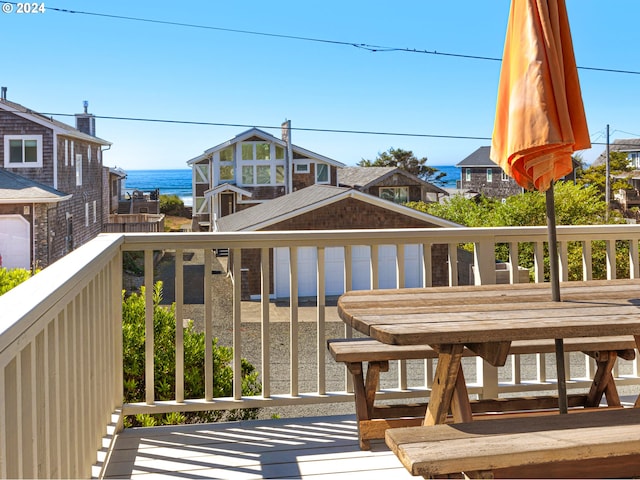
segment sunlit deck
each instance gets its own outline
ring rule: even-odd
[[[105,478],[164,478],[215,478],[229,480],[268,478],[305,478],[338,480],[343,478],[390,479],[413,478],[383,442],[373,443],[371,451],[363,451],[358,448],[357,431],[354,415],[305,418],[249,421],[226,423],[127,429],[118,436],[113,453],[106,468]]]

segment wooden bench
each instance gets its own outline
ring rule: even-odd
[[[360,448],[367,451],[370,447],[369,439],[383,439],[386,428],[421,425],[427,407],[427,403],[417,403],[397,405],[375,405],[375,398],[381,372],[388,371],[390,360],[437,359],[439,353],[427,345],[403,346],[385,344],[369,338],[352,339],[333,339],[328,341],[328,348],[334,359],[345,364],[353,379]],[[566,339],[564,343],[565,351],[582,351],[595,357],[597,365],[594,386],[588,394],[575,394],[568,397],[568,407],[589,407],[599,405],[604,394],[609,406],[617,406],[621,404],[610,372],[618,356],[628,360],[635,359],[635,343],[633,337],[619,337]],[[541,396],[476,400],[472,402],[472,412],[476,414],[490,412],[507,412],[558,409],[557,396]],[[555,344],[553,340],[512,341],[509,354],[555,353]],[[476,356],[475,352],[465,349],[465,356]],[[368,363],[365,379],[364,361]]]
[[[639,477],[640,473],[640,409],[636,408],[582,410],[564,415],[557,414],[532,417],[500,418],[484,421],[391,429],[386,431],[385,441],[412,475],[420,475],[426,478],[444,477],[463,473],[470,478],[566,478],[570,477],[607,478]]]

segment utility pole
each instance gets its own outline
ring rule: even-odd
[[[606,210],[605,217],[607,221],[609,217],[610,201],[610,148],[609,127],[609,123],[606,126],[606,156],[605,160],[606,168],[605,190],[605,194]]]

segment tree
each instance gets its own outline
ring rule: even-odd
[[[426,165],[427,158],[425,157],[418,159],[411,150],[396,149],[392,147],[386,152],[379,153],[377,158],[373,161],[363,158],[357,165],[363,167],[396,167],[408,172],[418,177],[427,182],[441,186],[445,184],[444,178],[447,174],[435,168]]]
[[[407,203],[408,206],[469,227],[532,226],[546,225],[546,212],[545,193],[533,191],[509,197],[504,203],[483,197],[478,200],[467,199],[460,195],[453,196],[442,204],[428,204],[420,202]],[[557,225],[590,225],[610,223],[621,223],[625,220],[618,214],[611,214],[606,220],[606,205],[602,193],[596,185],[575,185],[571,182],[557,182],[554,189],[556,220]],[[606,278],[606,245],[604,241],[592,241],[592,271],[594,279]],[[568,245],[569,280],[582,280],[582,242],[573,242]],[[616,250],[616,273],[619,278],[629,277],[629,265],[628,242],[618,242]],[[519,265],[526,268],[533,267],[533,245],[528,243],[519,244]],[[508,261],[509,257],[508,245],[496,245],[496,260],[501,261]],[[465,245],[464,248],[471,250],[473,245]],[[548,276],[548,264],[546,270]]]
[[[606,186],[606,164],[604,163],[598,165],[592,166],[583,170],[582,174],[578,179],[578,183],[585,185],[590,185],[595,186],[604,194]],[[610,157],[609,166],[610,174],[619,174],[633,170],[626,152],[610,152]],[[621,179],[616,179],[611,182],[610,190],[625,189],[632,188],[628,181]]]

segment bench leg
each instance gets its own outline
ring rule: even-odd
[[[613,380],[612,370],[617,359],[617,355],[615,351],[598,352],[595,356],[597,365],[597,369],[587,399],[585,407],[597,407],[601,402],[603,394],[606,396],[608,406],[619,406],[621,405],[614,379]]]
[[[383,361],[381,362],[369,362],[365,382],[364,378],[362,362],[347,363],[347,367],[353,378],[356,416],[359,435],[359,445],[362,450],[370,450],[370,441],[363,438],[361,427],[361,422],[371,420],[376,391],[379,381],[379,372],[388,370],[388,362]]]
[[[451,402],[461,368],[462,355],[464,347],[461,343],[451,345],[441,345],[439,354],[437,367],[424,422],[424,425],[444,424],[451,406]]]

